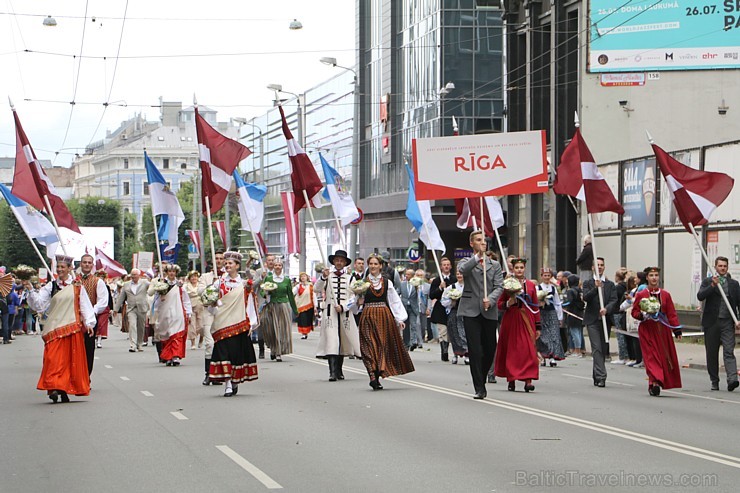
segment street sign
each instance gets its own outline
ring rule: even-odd
[[[360,223],[364,218],[364,214],[362,210],[358,207],[357,206],[357,210],[359,214],[359,215],[355,220],[351,221],[351,224],[356,225]]]
[[[410,261],[414,263],[419,262],[421,255],[418,245],[418,244],[414,243],[408,248],[407,253],[407,257]]]

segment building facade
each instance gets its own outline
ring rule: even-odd
[[[418,237],[405,217],[409,180],[405,165],[411,163],[412,141],[416,138],[453,135],[452,117],[458,121],[460,135],[503,131],[505,122],[503,83],[503,35],[501,13],[497,2],[478,0],[433,0],[422,2],[410,0],[356,1],[359,78],[361,82],[359,120],[361,140],[360,153],[360,206],[366,214],[360,231],[360,252],[365,255],[373,251],[389,250],[395,261],[408,261],[406,252]],[[447,256],[464,256],[469,248],[468,233],[457,229],[453,201],[432,202],[433,214],[447,248]]]

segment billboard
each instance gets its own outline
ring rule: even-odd
[[[740,0],[698,0],[688,3],[671,0],[635,0],[628,2],[621,0],[591,0],[589,14],[590,27],[588,60],[590,72],[609,72],[740,68]]]
[[[547,159],[544,131],[529,131],[476,135],[414,139],[412,144],[416,199],[423,200],[544,193],[548,191]]]
[[[623,174],[623,206],[625,210],[623,217],[623,224],[624,228],[643,226],[654,226],[656,219],[656,173],[655,158],[649,158],[624,163]]]

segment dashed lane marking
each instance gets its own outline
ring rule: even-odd
[[[283,487],[278,483],[257,467],[251,463],[229,447],[225,445],[219,445],[215,447],[222,452],[228,457],[259,481],[268,489],[282,489]]]

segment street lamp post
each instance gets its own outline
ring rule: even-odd
[[[351,68],[338,65],[335,57],[321,57],[320,62],[330,66],[339,68],[353,73],[353,140],[352,151],[351,194],[353,202],[357,206],[359,201],[360,175],[359,157],[360,155],[360,135],[361,137],[359,117],[360,96],[358,76],[357,72]],[[348,246],[350,258],[357,258],[358,253],[358,231],[359,225],[350,224],[349,239]]]
[[[297,122],[297,141],[305,152],[303,111],[303,107],[305,95],[297,94],[283,90],[281,85],[277,84],[271,84],[266,87],[271,90],[275,91],[276,95],[276,104],[279,104],[278,93],[282,92],[286,94],[290,94],[296,98],[297,106],[296,112]],[[305,212],[302,208],[299,212],[299,242],[304,253],[299,256],[299,272],[306,272],[306,260],[307,256],[306,237],[306,229]],[[306,207],[310,206],[306,203]]]

